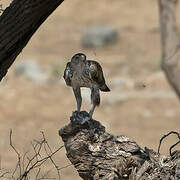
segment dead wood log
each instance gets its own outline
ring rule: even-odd
[[[174,89],[179,98],[180,98],[180,48],[180,41],[177,27],[176,26],[176,8],[178,0],[158,0],[159,10],[160,29],[161,35],[162,58],[161,64],[163,69],[170,84]]]
[[[0,17],[0,82],[2,79],[6,74],[8,70],[8,69],[22,50],[39,27],[47,18],[63,1],[64,0],[13,0],[9,7],[8,6]]]
[[[174,151],[171,156],[163,156],[156,152],[150,149],[146,148],[142,148],[134,141],[127,137],[123,135],[117,136],[110,134],[105,131],[105,127],[99,122],[90,118],[88,113],[84,111],[80,112],[74,112],[70,118],[71,122],[59,130],[59,134],[64,142],[68,158],[77,170],[81,178],[85,180],[117,180],[121,179],[123,180],[128,179],[133,180],[137,179],[142,180],[148,180],[167,179],[178,180],[180,177],[180,151]]]

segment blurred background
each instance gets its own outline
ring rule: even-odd
[[[104,125],[109,133],[116,135],[124,134],[130,137],[143,147],[145,146],[157,150],[160,137],[171,130],[180,131],[180,103],[174,92],[169,85],[160,67],[161,54],[160,49],[159,19],[158,12],[157,0],[153,0],[149,1],[141,0],[136,1],[132,0],[90,0],[69,0],[60,5],[57,9],[39,29],[19,56],[0,85],[0,97],[1,101],[0,106],[0,151],[1,163],[4,168],[11,169],[16,165],[17,158],[9,144],[9,132],[11,127],[13,131],[13,141],[17,148],[23,153],[30,149],[32,140],[40,137],[40,131],[44,131],[53,150],[63,144],[58,134],[58,130],[69,122],[69,117],[76,108],[76,103],[71,88],[67,87],[62,77],[64,69],[66,64],[75,53],[82,52],[86,54],[88,59],[95,59],[102,65],[107,83],[111,90],[111,93],[101,93],[101,103],[100,107],[96,109],[93,117]],[[72,166],[61,170],[61,179],[66,180],[76,180],[80,179],[77,173]],[[89,111],[90,106],[89,91],[85,89],[83,92],[83,105],[82,109]],[[56,158],[60,166],[64,166],[70,163],[67,159],[64,148]],[[176,139],[171,137],[163,143],[161,153],[168,154],[168,148]],[[9,5],[10,0],[1,0],[4,8]],[[180,28],[180,14],[177,14],[178,25]],[[179,6],[176,12],[180,11]]]

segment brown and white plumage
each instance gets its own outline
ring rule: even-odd
[[[80,87],[86,87],[91,89],[91,101],[92,105],[89,113],[91,117],[92,117],[95,107],[99,105],[100,103],[100,95],[99,90],[106,92],[110,91],[105,82],[105,81],[102,68],[99,63],[93,60],[86,60],[86,56],[82,53],[78,53],[73,56],[70,63],[69,61],[67,64],[64,73],[64,78],[67,85],[72,87],[76,98],[77,104],[77,110],[80,111],[82,100]]]

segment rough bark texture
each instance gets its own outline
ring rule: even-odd
[[[70,118],[71,122],[67,125],[59,130],[59,134],[62,138],[64,142],[67,153],[68,158],[77,170],[81,178],[85,180],[109,180],[128,179],[133,180],[137,179],[142,180],[148,180],[167,179],[176,180],[180,179],[180,151],[174,151],[171,156],[163,156],[159,154],[154,151],[147,148],[142,148],[134,141],[123,135],[117,136],[110,134],[105,131],[105,127],[99,122],[90,118],[87,112],[83,111],[79,113],[75,111]]]
[[[6,74],[8,70],[8,69],[22,50],[26,45],[32,36],[36,31],[39,27],[47,18],[63,1],[64,0],[13,0],[9,7],[5,9],[3,13],[0,17],[0,82],[2,79]]]
[[[178,31],[176,25],[176,6],[178,1],[176,0],[159,0],[159,7],[160,25],[161,35],[162,55],[162,69],[163,69],[170,84],[171,84],[179,98],[180,98],[180,66],[179,62],[180,58],[180,43]]]

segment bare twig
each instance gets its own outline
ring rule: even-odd
[[[52,157],[50,157],[50,159],[56,170],[58,175],[58,179],[60,180],[60,172],[59,168],[56,164]],[[46,146],[47,146],[51,154],[52,152],[51,147],[49,145],[47,141],[45,141],[44,146],[45,151],[47,156],[49,156],[48,150],[47,150]],[[41,131],[43,137],[45,140],[45,137],[44,132]]]
[[[35,180],[38,180],[38,177],[40,173],[41,169],[42,168],[39,168],[35,178]]]
[[[10,129],[10,145],[13,149],[14,151],[17,155],[18,160],[15,168],[12,174],[12,178],[14,179],[14,176],[18,168],[19,168],[19,173],[21,176],[21,164],[20,166],[21,160],[21,155],[20,154],[12,143],[12,129]]]
[[[175,131],[170,131],[170,132],[164,135],[160,140],[158,148],[158,153],[160,153],[160,148],[163,140],[170,135],[173,134],[177,135],[177,136],[179,140],[179,141],[172,145],[169,149],[170,156],[172,156],[172,150],[176,145],[180,143],[180,133],[179,133]]]
[[[24,170],[25,166],[24,168],[25,164],[24,166],[25,162],[25,159],[28,153],[28,151],[24,153],[22,160],[22,168],[23,172]]]
[[[28,175],[33,169],[38,168],[48,160],[52,158],[52,156],[56,154],[63,146],[60,147],[55,151],[51,153],[52,154],[46,156],[46,157],[36,161],[33,163],[31,162],[34,160],[35,156],[33,158],[29,159],[29,162],[27,166],[26,167],[25,171],[21,176],[19,179],[22,180],[26,177],[27,177],[27,173]],[[31,165],[31,166],[28,165],[32,164]]]
[[[65,146],[61,146],[54,151],[52,151],[52,150],[45,137],[45,136],[44,132],[41,132],[42,136],[42,139],[40,140],[34,140],[34,142],[31,142],[31,145],[33,149],[33,155],[31,156],[29,156],[29,151],[27,151],[22,157],[19,151],[17,150],[13,144],[12,139],[12,128],[10,131],[10,145],[16,154],[17,156],[17,163],[13,172],[11,178],[15,180],[26,180],[30,178],[31,172],[35,172],[36,170],[35,178],[36,180],[45,179],[56,179],[52,177],[48,177],[49,174],[51,170],[47,171],[43,176],[42,174],[40,178],[39,176],[41,171],[41,167],[45,162],[49,160],[55,168],[57,172],[58,178],[59,180],[60,178],[60,172],[61,168],[56,164],[52,157]],[[2,174],[0,174],[0,177],[5,175],[6,173]],[[17,176],[16,174],[17,170],[19,175]],[[45,152],[45,156],[44,154]]]
[[[59,171],[68,167],[72,166],[72,164],[69,164],[63,167],[57,169],[59,170]]]
[[[0,178],[4,178],[5,176],[6,175],[10,173],[10,172],[4,169],[2,169],[1,162],[1,155],[0,158]]]
[[[180,144],[180,140],[174,144],[169,148],[169,152],[171,156],[175,153],[172,153],[172,149],[179,144]]]
[[[10,171],[7,171],[3,172],[1,175],[0,173],[0,178],[6,177],[4,176],[10,173],[8,172]]]

